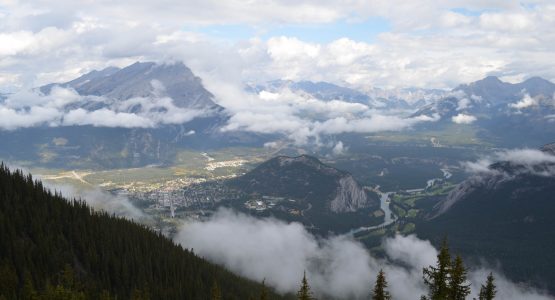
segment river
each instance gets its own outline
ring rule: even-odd
[[[384,221],[380,224],[372,226],[365,227],[361,227],[354,229],[349,232],[350,235],[353,235],[359,232],[366,231],[386,226],[394,222],[396,219],[395,215],[391,211],[389,206],[390,202],[390,196],[393,192],[388,192],[384,193],[379,190],[379,186],[372,190],[380,195],[380,208],[384,213]]]
[[[384,192],[386,193],[380,191],[380,186],[378,186],[372,190],[380,195],[380,208],[385,214],[383,222],[377,225],[357,228],[349,231],[348,235],[353,235],[357,233],[387,226],[395,222],[397,218],[390,209],[390,195],[395,192]],[[442,180],[449,179],[452,175],[447,168],[442,168],[443,178],[434,178],[427,181],[425,188],[405,190],[405,192],[411,193],[424,191]]]

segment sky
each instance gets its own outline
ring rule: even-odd
[[[113,65],[121,67],[137,61],[182,61],[203,79],[217,76],[219,81],[240,83],[280,79],[326,81],[363,89],[374,87],[390,88],[409,87],[440,88],[446,89],[491,75],[513,82],[534,76],[555,80],[555,61],[553,57],[555,40],[555,5],[554,1],[469,0],[465,1],[337,0],[224,0],[99,1],[34,1],[0,0],[0,91],[11,91],[52,82],[64,82],[88,71]]]

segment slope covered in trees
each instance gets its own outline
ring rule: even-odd
[[[94,211],[82,201],[68,201],[58,194],[45,189],[42,184],[19,171],[11,172],[6,166],[0,165],[0,299],[130,299],[210,299],[212,287],[216,285],[221,292],[221,299],[247,299],[252,296],[258,297],[262,291],[262,285],[246,280],[202,259],[163,236],[130,221],[101,212]],[[265,291],[270,299],[280,299],[278,295]]]

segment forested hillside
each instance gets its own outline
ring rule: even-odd
[[[42,184],[19,171],[12,172],[2,164],[0,170],[0,299],[195,299],[206,300],[221,292],[222,299],[247,299],[261,294],[263,286],[239,277],[198,257],[191,251],[184,249],[167,238],[131,221],[93,210],[83,202],[78,200],[68,201],[58,194],[45,189]],[[270,293],[270,299],[280,299],[277,295]]]

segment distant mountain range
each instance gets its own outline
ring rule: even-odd
[[[540,150],[546,155],[543,160],[538,153],[525,162],[511,161],[502,161],[491,165],[488,172],[472,176],[460,184],[443,200],[436,205],[428,220],[417,225],[417,231],[420,237],[434,239],[439,243],[439,237],[448,236],[450,244],[456,251],[471,257],[486,259],[494,265],[500,262],[500,267],[510,276],[519,281],[528,281],[538,286],[547,288],[551,291],[555,291],[555,262],[552,257],[555,252],[555,144],[548,144]]]
[[[502,147],[509,147],[538,146],[552,140],[555,135],[555,127],[553,123],[555,119],[555,84],[538,77],[534,77],[520,83],[513,84],[500,81],[497,77],[490,77],[468,84],[461,85],[453,90],[451,95],[431,104],[426,105],[415,112],[412,116],[440,116],[441,120],[435,124],[425,124],[424,127],[429,128],[439,129],[443,126],[454,123],[466,125],[470,124],[478,130],[481,139]]]
[[[246,91],[258,93],[262,91],[274,92],[279,92],[284,89],[288,89],[294,92],[307,95],[323,101],[328,101],[337,100],[346,102],[363,104],[373,108],[386,109],[415,109],[438,100],[447,95],[447,91],[435,89],[406,88],[400,89],[388,90],[377,88],[371,88],[364,90],[358,90],[326,82],[298,81],[298,82],[287,80],[274,80],[263,84],[247,85]]]
[[[244,131],[223,132],[219,130],[228,123],[232,114],[217,104],[213,95],[183,63],[161,64],[150,62],[138,62],[124,68],[111,67],[98,71],[92,71],[68,82],[49,84],[36,89],[47,96],[59,87],[74,90],[82,98],[62,105],[59,109],[66,112],[72,111],[85,116],[97,113],[102,122],[96,123],[92,119],[86,122],[74,117],[73,123],[60,125],[45,123],[39,126],[11,131],[0,130],[0,137],[11,142],[0,146],[0,157],[17,161],[29,161],[52,167],[135,167],[150,164],[170,164],[180,148],[215,148],[235,145],[260,147],[266,142],[283,138],[279,133],[260,134]],[[340,101],[363,104],[374,110],[403,117],[440,116],[441,120],[437,122],[425,122],[414,127],[416,131],[440,131],[455,123],[474,127],[480,139],[496,146],[514,147],[526,145],[535,146],[550,140],[555,136],[555,102],[554,98],[555,84],[536,76],[518,84],[505,83],[494,77],[488,77],[476,82],[462,85],[450,91],[418,89],[414,88],[387,90],[372,88],[358,90],[326,82],[294,81],[279,80],[247,86],[248,91],[256,93],[263,91],[278,93],[284,89],[288,89],[295,93],[324,101]],[[139,121],[133,126],[116,119],[115,113],[141,117],[145,122]],[[7,95],[0,95],[0,103],[5,102]],[[113,121],[119,125],[104,125]]]

